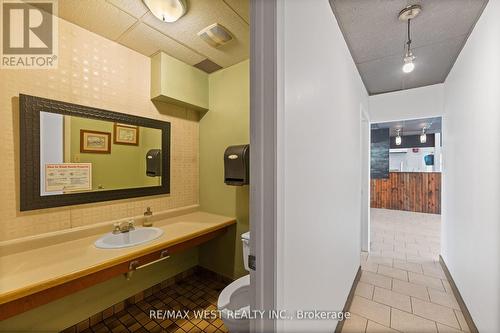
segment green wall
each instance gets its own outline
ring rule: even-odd
[[[93,190],[97,190],[100,185],[104,190],[156,186],[160,185],[161,181],[160,177],[150,177],[146,176],[146,167],[145,156],[148,150],[161,148],[161,130],[152,128],[139,127],[139,146],[113,144],[113,135],[114,131],[112,122],[86,118],[75,117],[71,117],[70,122],[71,126],[70,133],[71,140],[70,145],[71,146],[70,161],[76,163],[92,163],[92,184]],[[111,154],[87,153],[80,153],[80,129],[111,133]]]
[[[228,233],[201,246],[199,255],[200,265],[231,278],[236,278],[248,274],[243,267],[242,248],[240,234],[249,230],[249,186],[229,186],[224,184],[223,154],[228,145],[249,144],[249,60],[240,63],[214,73],[209,76],[209,111],[200,119],[200,204],[203,211],[229,216],[236,216],[238,223]]]

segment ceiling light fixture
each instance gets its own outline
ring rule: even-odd
[[[422,127],[422,134],[420,136],[420,143],[426,143],[427,139],[425,126],[423,129]]]
[[[402,129],[396,129],[397,134],[396,132],[395,143],[398,147],[399,146],[402,144],[402,138],[400,134],[401,130]]]
[[[414,70],[415,66],[414,61],[416,57],[413,54],[411,50],[411,20],[418,16],[422,10],[422,7],[419,5],[410,5],[400,11],[398,18],[402,21],[407,21],[407,39],[405,49],[404,63],[402,69],[404,73],[410,73]]]
[[[165,22],[171,23],[176,21],[187,13],[187,6],[185,0],[143,0],[145,4],[149,9],[154,16],[159,19]]]

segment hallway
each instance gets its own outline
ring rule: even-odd
[[[437,215],[371,208],[371,254],[362,253],[361,258],[362,275],[357,287],[350,311],[353,317],[344,324],[343,332],[412,332],[416,333],[439,332],[438,333],[468,331],[467,325],[449,284],[439,263],[441,215]]]

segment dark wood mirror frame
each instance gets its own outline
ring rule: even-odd
[[[97,202],[165,194],[170,193],[170,138],[171,134],[170,123],[162,121],[89,107],[27,95],[19,94],[20,128],[20,210],[24,211]],[[162,172],[161,185],[157,186],[101,191],[42,196],[40,192],[40,115],[41,111],[121,123],[158,129],[162,130]]]

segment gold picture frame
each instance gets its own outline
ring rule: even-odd
[[[116,123],[114,123],[114,131],[113,142],[114,144],[139,146],[139,127],[131,125]]]
[[[111,154],[111,133],[107,132],[102,132],[90,130],[80,129],[80,153],[90,153]]]

